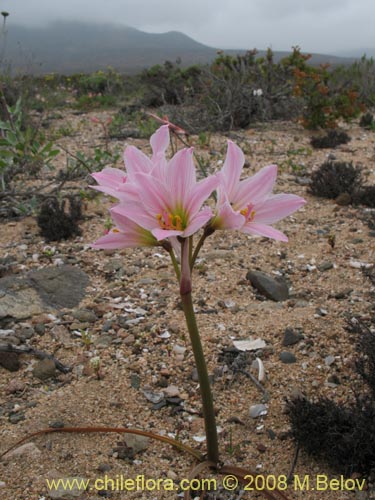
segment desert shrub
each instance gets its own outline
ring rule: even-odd
[[[374,184],[369,186],[362,186],[354,193],[354,197],[353,201],[357,204],[365,205],[366,206],[371,208],[375,208],[375,188]]]
[[[144,71],[141,76],[141,81],[144,88],[144,93],[142,99],[142,105],[149,107],[158,107],[164,104],[171,104],[175,105],[184,103],[188,97],[192,97],[197,94],[199,87],[199,78],[201,71],[200,66],[191,66],[185,69],[179,66],[179,62],[175,63],[167,61],[162,65],[156,65]]]
[[[346,406],[327,399],[322,398],[315,402],[311,402],[305,399],[298,399],[288,402],[289,414],[293,437],[307,453],[317,459],[322,459],[337,472],[349,476],[354,472],[369,474],[375,465],[375,409],[369,400],[364,406],[359,404],[351,406]]]
[[[25,125],[23,119],[23,111],[21,98],[19,99],[14,106],[9,106],[4,100],[4,104],[6,115],[6,119],[0,122],[0,187],[4,190],[6,185],[18,174],[31,174],[35,175],[44,165],[49,166],[53,158],[59,153],[59,149],[54,149],[53,143],[46,140],[36,124],[31,124]]]
[[[202,73],[202,89],[200,101],[200,108],[206,110],[207,128],[219,130],[229,130],[233,128],[245,128],[254,122],[282,118],[287,119],[295,116],[298,99],[293,97],[290,81],[291,73],[289,65],[275,64],[272,51],[268,50],[265,57],[256,58],[257,50],[252,50],[243,55],[239,55],[235,57],[221,53],[215,60],[208,71]]]
[[[359,101],[367,108],[372,108],[375,104],[375,64],[374,59],[363,56],[361,59],[348,66],[341,66],[335,70],[334,75],[337,85],[346,86],[350,82],[350,84],[355,86],[358,96]]]
[[[313,148],[318,149],[330,148],[334,148],[342,144],[346,144],[350,141],[350,137],[345,131],[334,129],[330,129],[326,134],[314,137],[312,137],[310,142]]]
[[[348,323],[347,329],[357,335],[356,341],[358,354],[356,369],[369,390],[359,394],[357,389],[355,402],[345,405],[322,397],[313,403],[304,398],[295,399],[287,402],[293,437],[308,454],[318,459],[322,459],[337,472],[346,475],[351,475],[354,471],[367,475],[375,468],[375,338],[368,325],[358,320]]]
[[[369,112],[367,112],[361,116],[359,124],[362,128],[369,129],[375,129],[375,126],[373,114]]]
[[[82,204],[81,199],[73,196],[66,197],[60,202],[56,196],[52,196],[48,198],[41,204],[39,213],[37,218],[37,222],[40,229],[40,234],[48,241],[58,241],[67,239],[73,236],[80,235],[81,231],[78,225],[79,220],[82,218]]]
[[[358,189],[361,184],[361,174],[358,168],[354,167],[352,163],[346,162],[339,162],[328,160],[319,167],[319,169],[314,172],[311,177],[310,189],[311,193],[317,196],[326,198],[335,199],[342,193],[346,193],[352,196]]]
[[[359,115],[360,112],[364,110],[364,104],[359,95],[357,85],[350,80],[338,79],[334,70],[329,71],[329,64],[323,64],[317,67],[307,64],[311,56],[301,53],[297,46],[289,59],[290,63],[293,68],[294,78],[294,94],[301,97],[304,102],[304,110],[301,118],[301,122],[304,127],[309,129],[330,128],[335,128],[339,119],[343,119],[349,121]]]

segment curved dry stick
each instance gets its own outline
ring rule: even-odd
[[[198,475],[203,469],[208,468],[216,468],[216,464],[214,462],[206,460],[202,462],[197,465],[188,473],[187,478],[190,481]],[[184,500],[190,500],[190,488],[184,491]]]
[[[4,457],[8,453],[20,445],[34,437],[46,434],[55,433],[122,433],[126,433],[139,435],[163,442],[167,443],[176,448],[187,453],[199,461],[202,462],[204,458],[200,452],[192,448],[191,447],[171,438],[145,431],[134,429],[110,427],[66,427],[62,428],[51,428],[45,429],[29,434],[20,440],[0,455],[0,459]]]

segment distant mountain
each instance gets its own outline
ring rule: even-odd
[[[176,31],[159,34],[144,32],[128,26],[107,24],[93,24],[63,21],[53,23],[45,27],[36,28],[8,25],[5,52],[4,48],[4,39],[1,40],[0,53],[4,50],[6,61],[10,63],[13,72],[43,74],[52,72],[70,74],[80,72],[92,72],[100,69],[105,70],[110,66],[121,72],[133,73],[156,64],[160,64],[167,60],[174,61],[179,58],[184,66],[195,64],[205,64],[210,62],[217,56],[217,49],[204,45],[181,33]],[[352,61],[332,56],[314,55],[312,63],[329,62],[333,64],[345,63]],[[275,60],[279,59],[289,53],[275,52]],[[244,53],[245,51],[227,50],[228,54]]]
[[[364,55],[368,58],[375,58],[375,48],[361,48],[357,49],[349,50],[345,51],[341,51],[336,54],[340,57],[343,56],[359,59],[360,58]]]

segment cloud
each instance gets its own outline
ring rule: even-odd
[[[114,22],[153,32],[161,32],[173,30],[181,31],[201,42],[214,47],[227,48],[264,48],[271,45],[276,50],[288,50],[294,45],[299,45],[306,51],[324,52],[353,47],[371,47],[373,43],[373,20],[375,16],[375,2],[371,0],[260,0],[191,0],[180,2],[173,0],[96,0],[66,0],[62,1],[48,0],[2,0],[2,9],[10,12],[8,23],[9,30],[12,24],[41,25],[53,20],[66,19],[93,22]]]

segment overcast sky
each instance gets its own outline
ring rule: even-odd
[[[264,49],[271,46],[274,50],[288,50],[295,45],[299,45],[303,51],[328,53],[375,46],[375,0],[183,0],[7,0],[0,0],[0,9],[9,12],[8,29],[14,24],[34,25],[43,24],[49,21],[71,19],[83,21],[114,22],[131,26],[150,32],[180,31],[205,44],[218,48]]]

